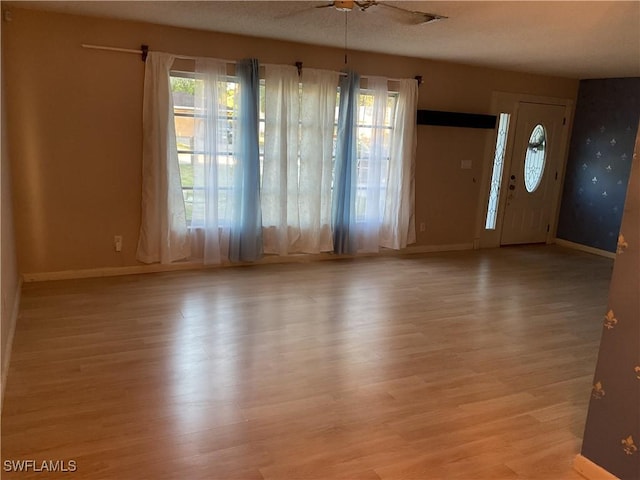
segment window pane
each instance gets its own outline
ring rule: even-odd
[[[488,205],[485,227],[485,229],[495,230],[496,224],[498,207],[505,152],[508,134],[510,115],[506,113],[500,113],[493,166]]]
[[[187,108],[192,110],[194,106],[195,83],[196,83],[194,78],[172,76],[170,80],[174,106],[177,109]]]
[[[357,136],[357,152],[358,158],[356,174],[356,191],[355,210],[357,222],[365,222],[367,214],[367,200],[373,198],[379,198],[379,212],[383,211],[385,199],[390,159],[390,146],[397,94],[392,93],[388,94],[384,111],[384,116],[381,124],[376,123],[374,103],[374,95],[363,89],[359,96],[359,102]],[[372,189],[378,189],[380,195],[372,195]],[[374,138],[379,144],[374,150]],[[372,179],[376,185],[371,184]],[[374,178],[370,179],[371,174]]]
[[[530,136],[527,149],[525,156],[524,169],[524,180],[526,189],[529,193],[533,193],[540,185],[544,171],[546,156],[546,133],[543,125],[539,124],[534,127]]]
[[[173,72],[171,78],[171,86],[174,103],[174,119],[176,130],[176,142],[179,153],[178,157],[183,195],[188,222],[192,227],[203,226],[205,217],[205,194],[204,190],[205,180],[205,138],[204,134],[205,120],[202,112],[195,107],[195,97],[202,86],[202,81],[187,73]],[[231,78],[218,83],[218,115],[216,155],[214,162],[216,167],[215,181],[218,187],[216,202],[220,221],[224,222],[230,212],[228,208],[233,182],[233,172],[237,162],[234,147],[235,140],[233,133],[237,123],[236,112],[239,84]],[[264,132],[263,125],[260,132]]]
[[[177,141],[177,146],[178,150],[192,150],[194,147],[193,138],[195,121],[193,117],[181,116],[178,109],[176,107],[174,119]]]

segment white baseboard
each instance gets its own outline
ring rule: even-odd
[[[331,253],[309,254],[297,254],[285,256],[267,255],[259,261],[233,264],[228,262],[220,265],[204,265],[194,262],[181,262],[170,264],[162,264],[138,265],[119,267],[109,267],[89,269],[33,273],[24,273],[21,278],[25,282],[35,282],[55,280],[62,280],[116,276],[137,274],[220,268],[224,268],[251,265],[297,263],[304,263],[318,261],[377,256],[395,256],[407,254],[432,253],[437,252],[469,250],[473,249],[473,242],[463,244],[427,245],[410,246],[400,250],[384,249],[377,253],[352,255],[338,255]]]
[[[6,341],[6,345],[3,349],[2,354],[3,366],[0,380],[1,384],[0,399],[0,412],[2,408],[4,396],[13,342],[17,320],[18,319],[21,295],[23,279],[19,278],[16,288],[16,292],[13,301],[11,316],[9,320],[10,324]]]
[[[391,252],[396,252],[396,254],[406,254],[429,253],[455,251],[474,250],[474,242],[459,244],[429,245],[422,245],[410,246],[398,251],[391,250]]]
[[[26,273],[22,274],[23,281],[27,283],[54,280],[62,280],[105,277],[149,273],[166,272],[182,270],[191,270],[203,268],[203,265],[189,262],[182,262],[173,264],[162,264],[138,265],[119,267],[107,267],[87,269],[59,271],[50,272]]]
[[[554,243],[561,246],[578,250],[588,253],[597,255],[609,258],[614,259],[616,258],[616,254],[612,252],[576,243],[559,238],[555,238]]]
[[[584,477],[589,480],[618,480],[620,479],[595,463],[580,454],[575,457],[573,464],[573,468]]]

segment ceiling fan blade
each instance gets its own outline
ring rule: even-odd
[[[378,4],[378,2],[374,0],[362,0],[360,1],[356,1],[354,2],[357,7],[362,11],[366,11],[369,7],[374,6]]]
[[[284,19],[301,15],[314,10],[314,8],[327,8],[332,7],[335,5],[332,3],[329,4],[316,6],[310,5],[301,9],[293,10],[274,17],[276,19]]]
[[[418,11],[414,11],[410,10],[390,4],[376,1],[372,3],[373,5],[391,9],[403,15],[408,23],[413,24],[421,24],[430,23],[448,18],[448,17],[436,14]]]

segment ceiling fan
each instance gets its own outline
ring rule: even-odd
[[[333,8],[339,11],[349,12],[356,8],[363,12],[372,7],[381,7],[389,9],[401,14],[405,18],[408,23],[417,24],[423,24],[430,23],[448,18],[445,16],[424,12],[405,9],[389,3],[385,3],[374,0],[336,0],[328,4],[314,7],[317,8]]]

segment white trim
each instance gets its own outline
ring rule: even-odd
[[[391,255],[406,254],[431,253],[440,252],[455,251],[474,250],[474,245],[473,241],[468,243],[458,244],[428,245],[419,245],[406,247],[406,248],[399,251],[389,250],[389,252],[392,252]]]
[[[497,96],[502,100],[509,103],[518,103],[522,102],[527,103],[531,103],[566,106],[568,100],[573,104],[573,100],[566,98],[542,96],[527,94],[496,91],[495,91],[492,93]]]
[[[104,277],[150,273],[174,271],[181,270],[194,270],[204,267],[200,264],[185,262],[181,262],[167,265],[163,264],[138,265],[121,267],[108,267],[87,269],[32,273],[26,273],[22,275],[22,279],[26,283],[46,281]]]
[[[5,347],[2,353],[3,366],[1,374],[0,411],[2,410],[4,396],[12,348],[16,325],[18,317],[21,298],[22,285],[23,281],[20,277],[17,283],[15,296],[14,296],[9,328]]]
[[[569,154],[569,149],[571,138],[575,109],[573,108],[574,104],[573,100],[568,100],[565,106],[564,120],[561,137],[559,159],[560,164],[557,167],[557,179],[554,184],[553,193],[555,200],[552,204],[549,219],[549,231],[547,235],[547,244],[552,243],[557,231],[560,213],[565,177]]]
[[[589,480],[618,480],[620,479],[600,466],[580,454],[579,454],[574,458],[573,467],[578,473]]]
[[[592,254],[614,259],[616,258],[616,254],[612,252],[584,245],[555,237],[554,242],[557,245],[581,251]]]
[[[229,263],[218,265],[205,265],[194,262],[178,262],[171,264],[163,264],[137,265],[121,267],[109,267],[89,269],[33,273],[26,273],[22,275],[22,280],[27,283],[45,281],[104,277],[188,270],[196,270],[218,268],[225,268],[251,265],[297,263],[303,263],[328,260],[335,260],[347,258],[359,258],[379,256],[396,256],[408,254],[431,253],[436,252],[473,250],[473,243],[465,243],[463,244],[426,245],[410,246],[400,250],[384,249],[377,253],[352,255],[338,255],[331,253],[309,254],[297,254],[285,256],[267,255],[259,261],[233,264]]]

